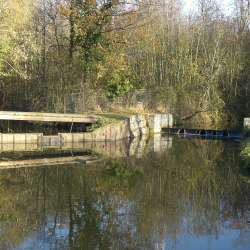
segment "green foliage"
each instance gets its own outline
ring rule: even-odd
[[[131,83],[127,78],[126,80],[126,76],[115,73],[109,76],[110,77],[108,81],[107,79],[107,85],[106,89],[108,98],[109,98],[112,100],[116,99],[118,97],[122,96],[126,93],[131,89],[133,85]]]
[[[87,127],[87,131],[90,132],[94,131],[96,129],[112,123],[117,123],[115,122],[123,120],[127,118],[129,118],[128,117],[121,115],[114,114],[110,113],[111,114],[100,114],[98,115],[98,119],[96,123],[92,124],[91,125]]]
[[[83,56],[83,65],[85,78],[89,78],[92,72],[97,72],[96,80],[92,79],[96,82],[95,85],[104,89],[107,97],[112,100],[124,95],[126,93],[134,86],[134,78],[131,73],[131,70],[122,47],[119,51],[113,46],[111,38],[105,32],[105,28],[111,23],[111,13],[113,6],[112,2],[108,2],[100,6],[87,1],[80,5],[76,5],[76,9],[74,17],[76,29],[76,34],[75,45],[81,47],[81,53]]]
[[[172,18],[162,18],[161,13],[155,22],[134,32],[133,51],[130,56],[130,62],[133,66],[139,78],[144,84],[144,88],[149,89],[153,92],[153,103],[164,103],[171,112],[175,113],[177,117],[183,118],[191,114],[198,114],[205,113],[209,114],[214,121],[218,121],[218,113],[220,118],[224,115],[238,112],[232,110],[233,105],[237,109],[246,111],[246,108],[237,108],[237,103],[241,103],[239,99],[249,100],[249,92],[243,86],[239,87],[239,82],[237,78],[242,75],[241,68],[246,62],[241,53],[242,44],[238,43],[243,37],[239,38],[238,35],[226,21],[219,18],[209,17],[203,18],[202,14],[188,23],[176,22],[172,22]],[[172,13],[177,19],[181,14],[177,11]],[[249,86],[250,82],[245,80],[244,86]],[[236,103],[234,102],[235,96],[238,96]],[[239,89],[245,89],[244,94]],[[247,100],[243,105],[247,106]],[[249,28],[246,32],[249,34]],[[140,36],[138,41],[138,32]]]
[[[31,21],[33,10],[32,1],[28,0],[24,2],[16,0],[10,1],[11,0],[4,1],[0,0],[0,34],[1,38],[0,43],[0,76],[5,77],[10,77],[17,76],[25,79],[29,78],[29,70],[23,65],[27,65],[29,60],[32,60],[32,56],[36,49],[34,42],[34,33],[30,29],[32,25]]]
[[[97,122],[92,124],[91,125],[87,127],[87,132],[91,132],[98,128],[102,127],[110,123],[111,123],[112,120],[108,118],[100,116],[99,115]]]
[[[98,70],[97,83],[98,85],[103,86],[104,89],[108,98],[112,100],[116,99],[118,97],[122,96],[132,89],[136,84],[135,76],[132,75],[130,66],[129,66],[124,53],[116,51],[107,55],[103,63],[98,65],[97,70]]]
[[[0,76],[4,86],[2,92],[5,108],[13,109],[18,108],[26,110],[50,111],[63,112],[68,104],[66,96],[76,93],[80,95],[81,99],[73,104],[77,106],[74,111],[81,112],[89,108],[90,103],[95,107],[107,108],[106,100],[114,101],[121,97],[129,99],[127,94],[141,88],[152,94],[147,96],[146,105],[154,111],[159,106],[163,106],[181,119],[194,114],[203,114],[215,123],[224,120],[233,121],[249,114],[249,91],[250,87],[249,70],[249,26],[238,27],[239,23],[244,23],[245,14],[237,17],[237,13],[227,19],[223,18],[219,10],[215,9],[208,3],[208,11],[198,13],[187,21],[183,16],[177,1],[172,1],[168,10],[157,7],[150,7],[140,6],[132,11],[123,12],[118,1],[108,1],[104,2],[67,0],[47,1],[43,0],[39,1],[0,0]],[[248,7],[244,5],[240,11],[247,13]],[[152,12],[157,14],[152,22]],[[234,114],[230,118],[228,114]]]
[[[103,51],[109,47],[109,43],[106,38],[104,31],[104,29],[111,20],[112,2],[108,1],[100,6],[99,7],[97,3],[89,1],[85,1],[80,4],[76,4],[74,10],[74,19],[76,31],[75,45],[80,47],[83,60],[83,64],[85,68],[85,72],[91,68],[95,62],[101,61],[103,57]]]

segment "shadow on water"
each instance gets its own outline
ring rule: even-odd
[[[135,140],[124,147],[125,151],[116,144],[117,152],[111,148],[102,152],[108,152],[105,159],[100,162],[82,168],[63,166],[27,168],[0,171],[0,249],[84,249],[88,250],[97,249],[178,249],[182,250],[205,249],[235,249],[248,250],[250,243],[250,185],[241,179],[241,167],[242,161],[239,143],[227,141],[176,138],[157,135],[151,139]]]

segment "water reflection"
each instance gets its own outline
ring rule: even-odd
[[[131,156],[135,156],[139,158],[146,154],[149,151],[159,152],[171,147],[172,137],[166,136],[161,136],[161,134],[155,134],[151,136],[145,135],[141,137],[134,138],[133,140],[128,139],[113,141],[78,141],[64,142],[58,144],[52,145],[54,146],[39,143],[27,144],[18,143],[0,144],[0,159],[6,157],[13,158],[13,154],[18,155],[23,157],[25,156],[38,155],[46,157],[48,154],[61,155],[65,154],[69,151],[71,156],[75,155],[80,152],[93,152],[109,158],[117,158]]]
[[[211,140],[170,138],[166,137],[159,139],[157,144],[152,141],[136,142],[130,157],[111,159],[83,168],[79,167],[73,168],[68,166],[6,170],[0,172],[0,249],[126,249],[232,249],[249,249],[250,243],[250,185],[242,181],[240,174],[240,145],[236,143]]]

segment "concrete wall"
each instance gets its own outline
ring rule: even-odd
[[[246,129],[250,129],[250,118],[244,118],[244,128]]]
[[[0,133],[0,144],[8,144],[29,143],[38,143],[40,137],[44,135],[41,133]]]
[[[153,114],[149,116],[148,122],[149,124],[149,128],[152,133],[160,133],[163,127],[164,128],[169,128],[173,127],[173,115],[171,114]]]
[[[136,114],[125,120],[115,123],[106,125],[106,126],[97,129],[92,132],[80,133],[60,133],[59,135],[61,138],[62,142],[69,142],[74,141],[72,142],[83,141],[114,141],[126,138],[132,137],[132,138],[145,135],[149,133],[150,130],[153,133],[160,133],[163,127],[173,127],[173,118],[171,114],[154,114],[149,116],[145,115]]]
[[[97,129],[92,132],[76,133],[61,133],[57,134],[61,137],[62,142],[66,142],[89,141],[114,141],[130,137],[129,120],[130,119],[125,119],[125,120],[115,123],[106,125],[106,126]]]
[[[37,150],[41,148],[48,147],[61,147],[68,143],[93,142],[97,141],[102,142],[117,141],[126,138],[132,138],[141,137],[148,134],[150,130],[153,133],[160,133],[163,126],[164,127],[172,127],[173,123],[173,118],[171,114],[164,114],[142,115],[138,114],[126,119],[115,123],[109,124],[103,127],[97,129],[92,132],[76,133],[59,133],[58,135],[48,136],[44,135],[41,133],[0,133],[0,151],[16,151]]]
[[[150,133],[148,132],[156,133],[160,133],[162,129],[162,128],[166,128],[173,127],[173,115],[171,114],[162,114],[142,115],[138,114],[130,117],[130,127],[131,133],[133,137],[141,136]]]
[[[136,137],[141,136],[147,134],[148,134],[149,130],[148,123],[148,117],[145,115],[136,114],[136,115],[131,116],[129,119],[129,127],[130,137]]]

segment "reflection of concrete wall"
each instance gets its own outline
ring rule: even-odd
[[[55,166],[67,164],[67,165],[72,164],[86,164],[90,163],[95,162],[98,160],[95,156],[84,155],[82,156],[76,156],[58,157],[54,157],[35,159],[22,160],[6,161],[1,161],[0,164],[0,170],[5,169],[22,168],[33,167],[50,166],[55,165]]]
[[[140,158],[149,152],[161,152],[171,147],[172,145],[172,138],[170,137],[161,136],[161,134],[154,134],[153,136],[149,137],[145,135],[141,137],[137,137],[132,140],[126,139],[114,141],[99,142],[95,141],[89,141],[81,142],[77,141],[65,142],[57,147],[52,147],[49,145],[41,145],[40,143],[26,144],[18,143],[20,144],[1,144],[0,152],[16,152],[43,151],[52,148],[58,152],[63,151],[87,151],[89,150],[104,156],[114,158],[133,156]]]
[[[160,134],[155,134],[150,137],[146,136],[144,136],[140,138],[134,138],[131,143],[130,145],[129,152],[129,156],[135,156],[139,158],[146,154],[150,152],[161,152],[166,150],[172,147],[172,137],[167,136],[163,136]]]
[[[149,142],[149,150],[153,152],[161,152],[166,150],[172,147],[172,137],[168,136],[163,136],[160,134],[153,134]]]
[[[149,136],[145,135],[141,137],[135,137],[131,142],[129,146],[129,156],[135,156],[139,158],[143,156],[145,154],[146,148],[148,144],[148,137]]]
[[[106,157],[116,158],[119,157],[124,157],[128,156],[128,152],[129,142],[127,139],[123,139],[125,140],[122,140],[102,142],[88,141],[90,142],[70,142],[64,143],[61,147],[62,150],[77,150],[81,149],[81,150],[85,151],[89,150],[102,155]]]
[[[1,144],[0,150],[0,154],[2,152],[30,152],[34,151],[39,152],[43,152],[44,150],[53,149],[53,151],[58,153],[59,154],[63,151],[71,151],[75,152],[79,151],[81,152],[88,151],[92,151],[108,157],[114,158],[119,157],[124,157],[128,156],[129,145],[129,141],[126,139],[124,140],[120,140],[113,142],[97,142],[93,141],[85,142],[67,142],[57,146],[58,147],[47,145],[42,145],[37,143],[33,144],[21,144],[23,143],[15,144]]]

